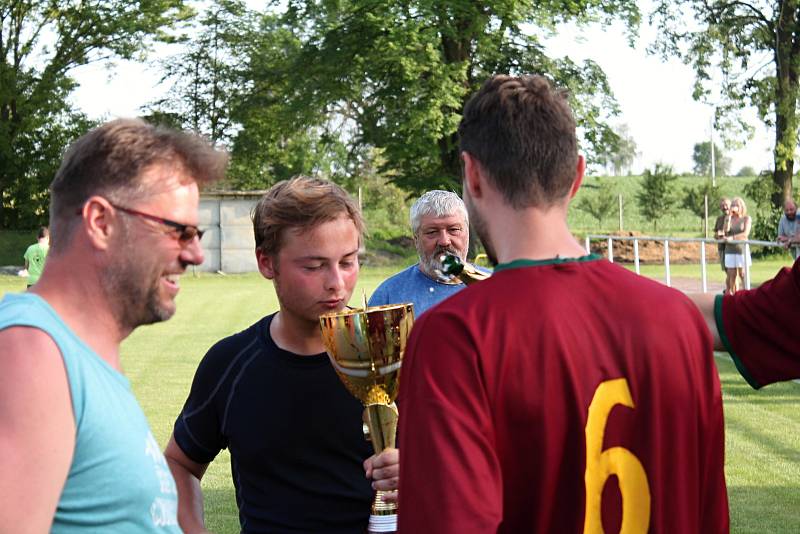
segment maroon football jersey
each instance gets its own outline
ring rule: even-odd
[[[399,438],[401,459],[399,531],[403,533],[582,533],[619,532],[622,526],[630,533],[719,533],[728,531],[728,509],[724,473],[724,436],[721,394],[709,333],[696,307],[682,294],[592,255],[579,259],[540,261],[521,260],[499,266],[491,279],[475,284],[425,313],[413,328],[402,369]]]
[[[715,316],[718,330],[723,344],[731,355],[739,371],[751,386],[757,389],[765,385],[779,381],[800,378],[800,337],[797,332],[800,327],[800,260],[796,260],[791,270],[787,268],[782,269],[775,278],[750,291],[740,291],[733,295],[717,296],[715,303]]]

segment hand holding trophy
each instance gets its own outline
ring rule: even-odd
[[[414,318],[413,305],[409,303],[348,310],[322,315],[320,319],[323,340],[332,364],[348,391],[360,400],[365,406],[363,418],[376,454],[390,447],[394,449],[398,416],[397,408],[394,402],[398,394],[401,363]],[[383,502],[382,496],[384,492],[378,491],[372,506],[368,532],[394,532],[397,527],[397,504]]]

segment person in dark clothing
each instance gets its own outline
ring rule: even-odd
[[[221,340],[210,349],[198,367],[188,398],[177,420],[165,453],[179,490],[179,523],[186,533],[205,532],[200,481],[208,465],[222,449],[229,448],[241,528],[244,533],[310,532],[334,534],[362,534],[367,526],[374,490],[395,491],[398,485],[398,449],[391,449],[370,458],[371,447],[362,434],[362,406],[341,384],[325,353],[318,316],[346,308],[359,274],[358,257],[364,226],[358,207],[344,190],[330,181],[300,177],[274,185],[259,202],[253,214],[256,254],[260,273],[273,282],[280,308],[244,331]],[[396,500],[396,491],[388,499]]]

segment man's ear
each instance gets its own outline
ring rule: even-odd
[[[570,190],[569,197],[571,199],[575,196],[579,189],[582,183],[583,178],[585,173],[585,158],[579,154],[576,169],[576,173],[575,178]]]
[[[276,260],[273,255],[267,254],[260,249],[256,249],[256,256],[259,270],[264,277],[270,280],[274,279],[277,271],[276,266]]]
[[[464,151],[460,153],[463,163],[463,187],[470,197],[475,198],[479,198],[483,195],[482,185],[483,175],[482,168],[479,161],[472,156],[469,152]]]
[[[117,214],[112,212],[113,208],[105,198],[98,196],[91,196],[84,204],[79,213],[81,220],[81,229],[86,235],[92,245],[99,250],[107,250],[110,245],[112,236],[115,231],[119,231],[119,222],[116,218]]]

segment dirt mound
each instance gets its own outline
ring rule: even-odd
[[[669,246],[670,264],[700,263],[700,247],[704,244],[693,242],[676,242],[670,241]],[[665,249],[663,241],[639,240],[638,245],[639,258],[641,264],[664,264]],[[634,242],[614,240],[613,245],[613,253],[614,261],[634,263]],[[607,240],[592,240],[591,245],[591,252],[607,257]],[[706,264],[712,264],[719,260],[717,246],[705,244]],[[616,236],[639,237],[643,235],[639,232],[627,231],[608,234]]]

